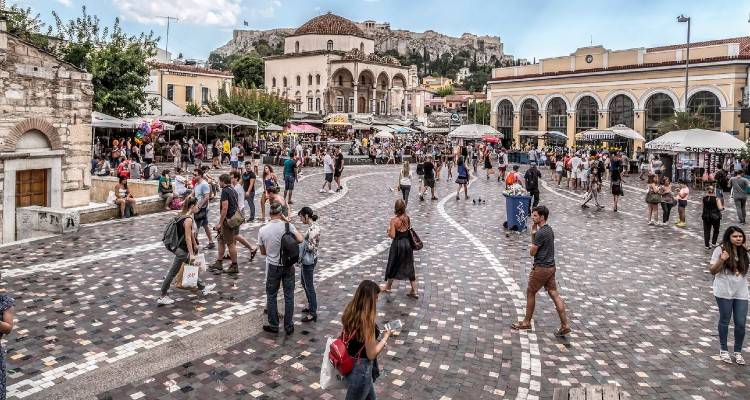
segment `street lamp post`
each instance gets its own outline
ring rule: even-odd
[[[688,90],[689,68],[690,40],[690,26],[691,18],[684,16],[682,13],[677,19],[677,23],[687,23],[687,36],[686,55],[685,78],[685,88],[684,99],[685,109],[687,112],[688,106]]]

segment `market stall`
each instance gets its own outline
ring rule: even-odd
[[[701,129],[690,129],[669,132],[649,142],[645,146],[649,152],[658,154],[663,164],[666,176],[670,176],[674,180],[683,179],[687,182],[697,182],[712,181],[713,174],[720,167],[733,160],[746,146],[744,142],[727,133]]]
[[[633,153],[635,148],[634,141],[645,141],[645,138],[638,132],[624,125],[619,124],[608,128],[602,129],[594,128],[578,133],[576,137],[576,147],[590,147],[599,148],[611,151],[623,151],[629,158],[633,158]]]
[[[544,146],[565,146],[567,140],[567,136],[565,133],[558,131],[539,131],[521,130],[519,133],[521,148],[525,148],[526,145],[530,145],[537,148],[541,146],[540,140],[544,140]]]

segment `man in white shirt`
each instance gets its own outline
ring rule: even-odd
[[[234,146],[231,148],[230,155],[230,163],[232,170],[237,170],[239,167],[239,155],[241,151],[239,142],[236,142]]]
[[[580,168],[582,161],[577,152],[571,160],[571,176],[569,180],[572,180],[572,186],[574,190],[578,189],[580,180],[581,172]]]
[[[155,151],[154,150],[154,145],[151,141],[144,146],[144,160],[146,164],[152,164],[154,160]]]
[[[329,147],[325,151],[325,155],[323,161],[323,171],[325,176],[323,185],[320,190],[320,193],[324,193],[326,192],[325,188],[328,187],[328,193],[335,193],[332,189],[333,173],[334,172],[333,159],[331,156],[331,151]]]

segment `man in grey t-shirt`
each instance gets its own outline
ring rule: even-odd
[[[554,232],[547,222],[549,211],[544,205],[533,208],[532,215],[533,224],[532,231],[532,243],[530,249],[530,255],[534,258],[533,267],[529,275],[528,284],[526,293],[527,305],[524,319],[511,325],[513,329],[522,330],[531,329],[531,322],[535,307],[535,296],[540,289],[544,287],[553,301],[561,322],[560,328],[555,331],[555,336],[561,337],[571,332],[565,310],[565,305],[557,289],[555,278]]]
[[[284,327],[287,335],[293,333],[294,327],[292,318],[294,311],[294,288],[295,270],[294,266],[288,267],[281,264],[281,240],[286,231],[287,224],[282,215],[283,204],[274,201],[269,204],[270,221],[258,231],[258,243],[261,254],[266,256],[267,274],[266,281],[267,309],[268,325],[263,326],[263,331],[274,333],[279,332],[279,324],[277,310],[277,297],[279,286],[283,286],[285,310],[284,315]],[[303,241],[303,237],[290,222],[289,229],[299,244]]]
[[[745,223],[746,215],[746,209],[745,209],[747,197],[747,189],[750,185],[750,181],[742,175],[742,170],[735,170],[735,176],[730,179],[730,185],[732,189],[732,196],[734,200],[739,223]]]

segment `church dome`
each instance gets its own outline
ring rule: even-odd
[[[293,35],[348,35],[361,37],[365,37],[364,33],[356,24],[349,20],[329,12],[323,15],[318,16],[311,19],[297,29]]]

